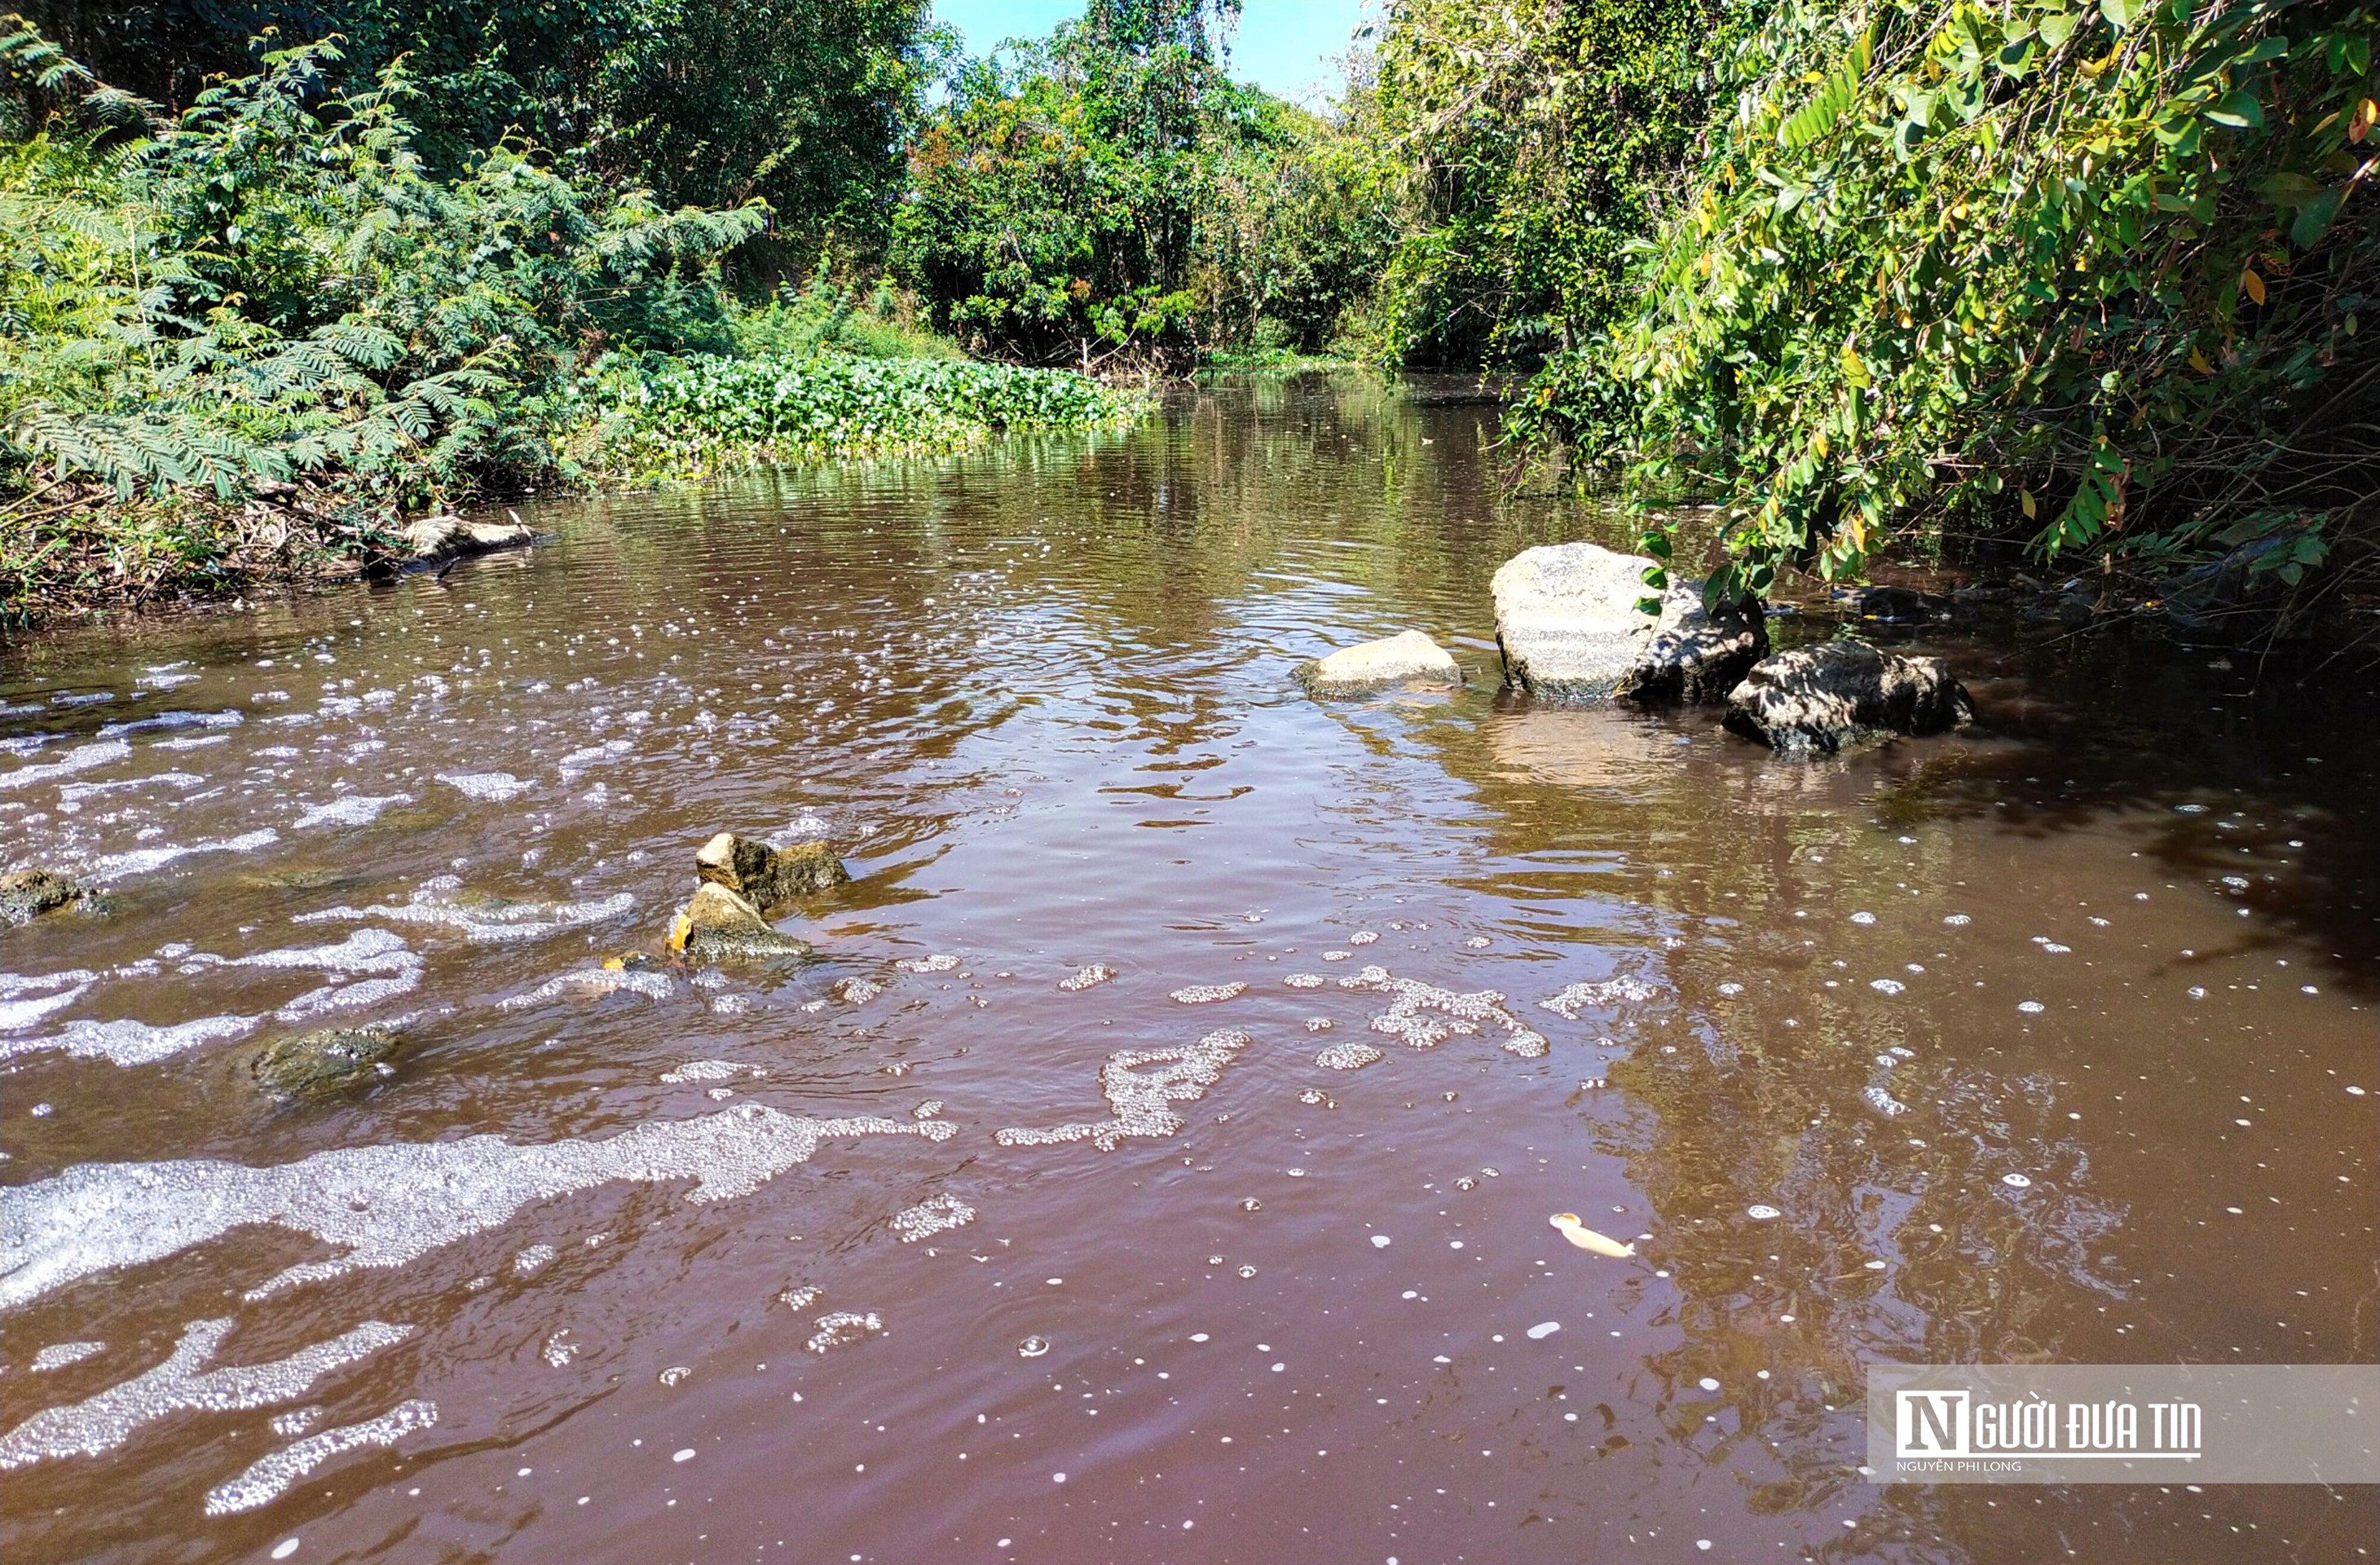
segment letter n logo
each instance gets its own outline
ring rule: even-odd
[[[1896,1390],[1896,1457],[1904,1458],[1969,1455],[1968,1417],[1968,1391],[1915,1390]]]

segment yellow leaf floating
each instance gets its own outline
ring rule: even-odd
[[[1595,1254],[1613,1258],[1632,1258],[1636,1253],[1633,1244],[1618,1241],[1584,1226],[1577,1214],[1564,1212],[1552,1215],[1548,1220],[1572,1245]]]

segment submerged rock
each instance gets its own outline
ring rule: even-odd
[[[1409,629],[1398,635],[1340,649],[1299,667],[1297,679],[1311,693],[1318,695],[1352,695],[1411,685],[1445,686],[1462,684],[1463,674],[1454,658],[1426,633]]]
[[[755,904],[741,893],[715,881],[704,880],[680,915],[669,940],[672,948],[693,957],[706,959],[808,955],[811,949],[808,943],[774,929]]]
[[[1890,656],[1864,642],[1840,640],[1786,652],[1761,661],[1730,694],[1726,727],[1789,755],[1833,754],[1845,746],[1897,734],[1920,735],[1942,732],[1973,720],[1972,700],[1940,658]]]
[[[1500,566],[1492,580],[1500,644],[1509,682],[1542,698],[1622,698],[1641,701],[1718,700],[1767,652],[1767,630],[1759,601],[1748,596],[1713,614],[1704,609],[1701,581],[1673,584],[1660,598],[1658,615],[1638,606],[1654,593],[1643,579],[1656,561],[1581,542],[1527,549]]]
[[[708,841],[697,854],[697,869],[701,881],[735,892],[763,913],[805,895],[849,882],[853,877],[830,845],[822,842],[809,842],[781,849],[729,832],[720,832]]]
[[[0,876],[0,928],[16,928],[83,894],[80,885],[71,878],[34,867]]]
[[[1922,622],[1949,612],[1950,599],[1904,587],[1880,584],[1837,589],[1832,595],[1835,601],[1860,616],[1895,623]]]
[[[248,1071],[258,1086],[278,1100],[292,1102],[337,1091],[360,1080],[391,1074],[386,1062],[397,1048],[395,1035],[382,1028],[344,1029],[335,1027],[275,1040],[259,1049],[248,1058]]]
[[[1720,701],[1770,650],[1762,604],[1749,594],[1713,612],[1706,608],[1701,581],[1672,587],[1665,595],[1652,636],[1614,690],[1616,697],[1643,703],[1707,703]]]
[[[415,559],[438,559],[524,545],[534,541],[533,530],[516,520],[508,523],[473,522],[449,514],[420,518],[402,528],[398,536]]]

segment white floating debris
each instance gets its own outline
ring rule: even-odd
[[[2042,1013],[2046,1009],[2044,1003],[2037,1001],[2029,1000],[2019,1002],[2017,1008],[2020,1012],[2028,1014]]]
[[[555,1258],[557,1254],[555,1247],[547,1244],[538,1244],[526,1248],[515,1256],[513,1268],[516,1275],[527,1277],[534,1275]]]
[[[1783,1215],[1780,1209],[1767,1204],[1754,1204],[1746,1207],[1746,1215],[1753,1219],[1764,1221],[1776,1219]]]
[[[1213,1003],[1232,1000],[1245,992],[1247,986],[1244,981],[1233,981],[1226,984],[1188,986],[1171,991],[1169,998],[1182,1004],[1197,1004]]]
[[[162,1061],[204,1043],[243,1036],[260,1024],[261,1016],[227,1015],[201,1018],[187,1023],[160,1025],[127,1019],[102,1022],[83,1020],[66,1023],[54,1034],[33,1038],[0,1039],[0,1060],[52,1049],[74,1058],[103,1058],[126,1068]]]
[[[900,971],[914,974],[928,974],[953,971],[960,966],[960,960],[955,954],[937,953],[921,958],[906,958],[896,961],[893,964]]]
[[[1466,949],[1477,950],[1486,949],[1491,944],[1490,939],[1483,935],[1475,935],[1466,939],[1463,943]]]
[[[1293,973],[1284,977],[1283,981],[1286,986],[1293,989],[1318,989],[1326,982],[1321,975],[1304,973]]]
[[[1321,1049],[1315,1057],[1315,1063],[1322,1068],[1339,1071],[1354,1071],[1376,1062],[1385,1056],[1379,1049],[1359,1041],[1351,1040]]]
[[[1581,1012],[1589,1007],[1607,1008],[1624,1003],[1643,1003],[1656,999],[1659,991],[1636,975],[1626,974],[1604,981],[1574,983],[1539,1003],[1541,1008],[1570,1021],[1578,1021]]]
[[[763,1078],[768,1074],[764,1068],[722,1060],[698,1060],[685,1062],[659,1076],[662,1084],[674,1085],[730,1080],[747,1074],[754,1078]]]
[[[1369,930],[1358,930],[1348,937],[1350,946],[1362,947],[1377,942],[1380,937],[1377,931]]]
[[[1560,1323],[1555,1321],[1545,1321],[1527,1328],[1525,1335],[1532,1340],[1542,1340],[1554,1334],[1561,1328]]]
[[[1887,1118],[1898,1118],[1909,1112],[1908,1105],[1897,1098],[1881,1086],[1870,1086],[1864,1089],[1863,1095],[1866,1101]]]
[[[1869,987],[1876,991],[1888,995],[1896,995],[1904,991],[1906,986],[1899,980],[1886,977],[1879,977],[1870,981]]]
[[[1630,1258],[1636,1254],[1633,1243],[1623,1243],[1584,1226],[1575,1213],[1555,1213],[1548,1220],[1574,1246],[1609,1258]]]
[[[852,1006],[863,1005],[884,992],[884,984],[861,977],[851,977],[844,979],[833,988],[837,997]]]
[[[1876,916],[1872,912],[1863,911],[1856,911],[1850,916],[1850,921],[1857,925],[1874,925],[1876,921]]]
[[[2029,1188],[2034,1182],[2024,1174],[2012,1172],[2002,1175],[2000,1183],[2009,1187],[2018,1189]]]
[[[1116,969],[1102,964],[1092,964],[1078,968],[1073,975],[1058,983],[1057,989],[1069,992],[1079,992],[1111,981],[1116,977]]]
[[[1720,1389],[1720,1382],[1714,1377],[1705,1377],[1700,1378],[1697,1382],[1699,1389],[1706,1392],[1718,1392]]]
[[[1739,982],[1728,981],[1718,985],[1717,990],[1720,995],[1731,997],[1742,994],[1744,990],[1744,986]]]
[[[550,1335],[540,1349],[540,1356],[549,1366],[559,1369],[565,1367],[574,1360],[579,1352],[578,1345],[567,1341],[568,1333],[566,1328]]]
[[[1389,1235],[1376,1233],[1370,1236],[1370,1242],[1375,1248],[1385,1248],[1390,1245],[1391,1240]]]
[[[1941,920],[1947,927],[1963,927],[1972,923],[1971,916],[1960,913],[1947,916]]]
[[[977,1215],[976,1210],[953,1195],[943,1193],[896,1214],[891,1220],[891,1226],[904,1243],[913,1243],[972,1222]]]
[[[533,1202],[612,1183],[693,1182],[689,1201],[707,1202],[741,1196],[810,1158],[824,1140],[880,1134],[944,1140],[957,1132],[953,1124],[868,1118],[808,1119],[747,1103],[697,1118],[650,1122],[602,1140],[571,1140],[517,1145],[486,1134],[448,1141],[334,1148],[288,1164],[257,1167],[210,1160],[82,1164],[10,1192],[11,1220],[0,1231],[0,1309],[14,1308],[88,1276],[159,1260],[250,1225],[271,1225],[315,1238],[345,1253],[289,1267],[249,1292],[251,1299],[364,1268],[400,1267],[445,1244],[496,1228]]]
[[[518,1010],[564,997],[595,998],[625,991],[657,1001],[675,992],[679,985],[669,974],[662,971],[601,967],[577,970],[555,977],[535,989],[500,1001],[499,1010]]]

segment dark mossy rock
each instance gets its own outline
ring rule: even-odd
[[[0,876],[0,928],[18,927],[82,895],[80,885],[69,877],[34,867]]]
[[[383,1028],[333,1028],[274,1040],[261,1047],[248,1057],[247,1068],[256,1086],[279,1101],[291,1102],[327,1095],[392,1073],[387,1062],[398,1047],[395,1036]]]
[[[806,895],[850,882],[851,875],[829,843],[811,841],[783,849],[730,832],[720,832],[708,841],[697,854],[697,869],[700,880],[739,894],[763,914]]]
[[[696,960],[722,960],[808,956],[812,949],[808,943],[775,929],[750,898],[716,881],[704,880],[681,914],[671,935],[671,947]]]
[[[1941,659],[1888,655],[1864,642],[1842,640],[1788,651],[1763,661],[1730,692],[1726,728],[1766,744],[1783,755],[1819,756],[1895,736],[1939,734],[1973,721],[1973,703]]]

